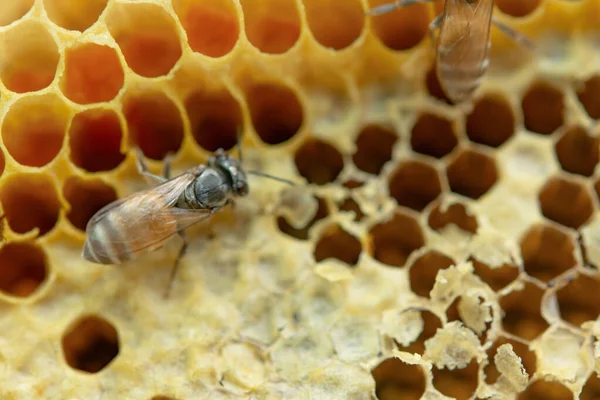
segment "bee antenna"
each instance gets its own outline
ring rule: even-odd
[[[258,171],[246,171],[247,174],[249,174],[266,178],[288,184],[292,186],[295,186],[295,182],[282,178],[271,175]]]

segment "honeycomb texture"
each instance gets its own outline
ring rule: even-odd
[[[3,242],[0,248],[0,399],[43,399],[475,399],[592,399],[600,397],[600,217],[599,126],[600,114],[600,3],[596,0],[496,0],[496,17],[529,36],[538,46],[534,52],[519,47],[493,27],[490,69],[470,108],[453,108],[442,93],[433,68],[434,52],[428,38],[428,24],[442,8],[442,2],[418,4],[377,17],[365,18],[365,11],[386,0],[13,0],[0,3],[0,196]],[[87,220],[104,205],[146,186],[135,169],[132,146],[140,146],[151,169],[158,173],[165,155],[173,152],[175,173],[202,162],[218,147],[234,151],[240,125],[244,167],[295,180],[296,187],[250,176],[251,194],[206,223],[187,230],[191,243],[168,300],[161,298],[179,245],[176,240],[164,248],[118,267],[89,264],[80,258]]]

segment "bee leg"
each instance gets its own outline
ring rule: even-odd
[[[435,32],[440,26],[444,16],[444,13],[441,13],[433,19],[429,26],[429,35],[432,46],[435,48],[436,46]]]
[[[144,156],[142,151],[137,147],[135,148],[136,156],[136,164],[138,171],[149,183],[158,184],[162,183],[166,181],[166,179],[154,174],[149,171],[143,159]]]
[[[509,26],[492,17],[493,24],[512,40],[521,46],[531,50],[535,49],[535,44],[525,35],[521,33]]]
[[[387,13],[396,9],[408,6],[419,3],[433,2],[437,0],[396,0],[396,1],[388,3],[383,4],[367,11],[365,15],[372,16],[379,15]]]
[[[184,257],[188,247],[188,243],[186,235],[183,231],[178,231],[179,236],[182,238],[183,242],[173,267],[172,267],[167,288],[164,297],[167,298],[169,297],[172,285],[177,273],[180,264],[180,260]]]
[[[165,158],[164,160],[163,173],[163,177],[167,180],[171,179],[171,170],[172,162],[174,155],[173,153],[168,153]]]

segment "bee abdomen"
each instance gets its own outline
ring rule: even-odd
[[[83,258],[89,261],[102,264],[117,264],[132,259],[133,255],[126,241],[125,234],[126,230],[120,229],[119,225],[115,223],[110,212],[107,215],[87,230],[88,237],[85,243],[82,254]]]
[[[486,59],[481,62],[471,62],[467,61],[459,64],[442,61],[438,63],[438,78],[442,87],[450,99],[454,101],[461,101],[472,94],[480,85],[487,70],[489,61]]]

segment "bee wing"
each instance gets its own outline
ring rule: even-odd
[[[156,187],[140,191],[107,205],[91,218],[86,228],[87,238],[84,253],[86,248],[91,248],[96,258],[119,260],[129,259],[131,255],[143,251],[150,251],[163,246],[170,237],[179,231],[211,216],[215,210],[205,209],[183,209],[174,207],[175,203],[182,192],[201,172],[192,170],[163,183]]]
[[[439,38],[441,48],[452,49],[460,45],[462,41],[466,41],[465,46],[471,47],[469,41],[464,39],[470,38],[482,44],[485,38],[486,45],[489,37],[490,28],[494,2],[491,0],[479,0],[475,8],[465,0],[446,0],[444,10],[445,20],[441,29]],[[487,51],[487,46],[484,46],[485,50],[481,56],[482,61]],[[470,50],[467,47],[465,51]]]

